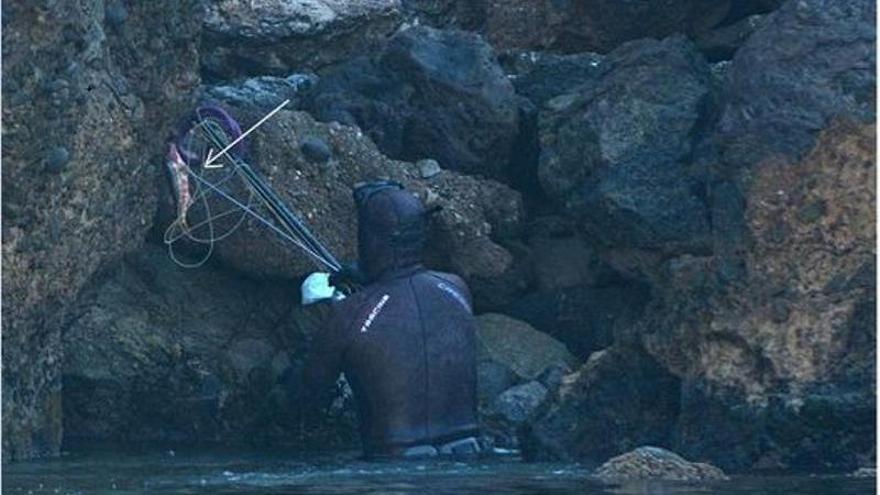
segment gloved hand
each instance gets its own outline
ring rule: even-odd
[[[301,300],[303,305],[309,305],[324,300],[330,299],[339,300],[344,299],[345,296],[330,283],[330,273],[316,272],[309,275],[304,281],[301,287]]]
[[[329,284],[346,294],[351,294],[357,289],[365,284],[365,278],[362,272],[359,268],[357,262],[343,262],[341,270],[330,275],[329,280]]]

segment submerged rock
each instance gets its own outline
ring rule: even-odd
[[[189,106],[198,84],[196,44],[199,37],[198,2],[192,1],[127,2],[124,16],[102,2],[8,2],[3,4],[3,303],[3,447],[3,461],[58,454],[62,431],[60,328],[76,295],[96,271],[141,244],[152,224],[157,195],[154,162],[161,160],[162,144],[182,108]]]
[[[637,480],[660,480],[694,482],[698,482],[728,479],[722,470],[709,464],[690,462],[672,452],[661,448],[645,446],[613,458],[606,462],[595,471],[595,475],[602,479],[612,481]]]
[[[414,161],[425,158],[435,159],[446,169],[503,178],[518,130],[518,100],[511,85],[498,65],[491,48],[478,35],[459,31],[441,31],[426,27],[415,27],[399,32],[390,40],[387,47],[373,59],[356,59],[324,74],[306,108],[320,120],[359,126],[385,154],[393,158]]]
[[[399,0],[283,0],[212,0],[206,3],[206,12],[203,18],[204,34],[201,49],[201,66],[209,79],[233,79],[239,77],[266,75],[278,76],[305,69],[314,69],[344,60],[354,54],[367,53],[371,48],[381,45],[386,37],[392,34],[402,20]]]

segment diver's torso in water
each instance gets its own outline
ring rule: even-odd
[[[412,446],[425,444],[438,445],[476,433],[476,388],[475,323],[470,307],[470,297],[464,283],[457,276],[424,270],[419,266],[389,273],[360,293],[337,305],[338,315],[333,324],[342,326],[334,330],[346,338],[341,365],[353,389],[358,407],[365,450],[368,455],[398,454]]]

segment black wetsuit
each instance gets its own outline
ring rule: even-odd
[[[318,393],[334,383],[340,371],[344,372],[352,387],[358,408],[365,453],[369,455],[398,455],[429,446],[441,446],[476,434],[476,363],[474,337],[475,327],[469,291],[458,276],[426,270],[420,260],[426,232],[423,207],[410,193],[399,190],[383,190],[359,205],[359,260],[369,281],[365,288],[337,303],[331,323],[317,335],[312,357],[306,368],[308,387]]]

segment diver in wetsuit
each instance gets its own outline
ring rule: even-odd
[[[328,326],[318,333],[310,359],[305,368],[307,391],[325,399],[342,370],[352,387],[357,405],[365,454],[369,456],[423,456],[478,453],[477,443],[475,325],[468,288],[459,276],[427,270],[422,263],[422,253],[427,237],[427,213],[421,202],[398,183],[381,181],[358,186],[354,193],[358,214],[358,256],[363,288],[334,305],[334,314]]]

